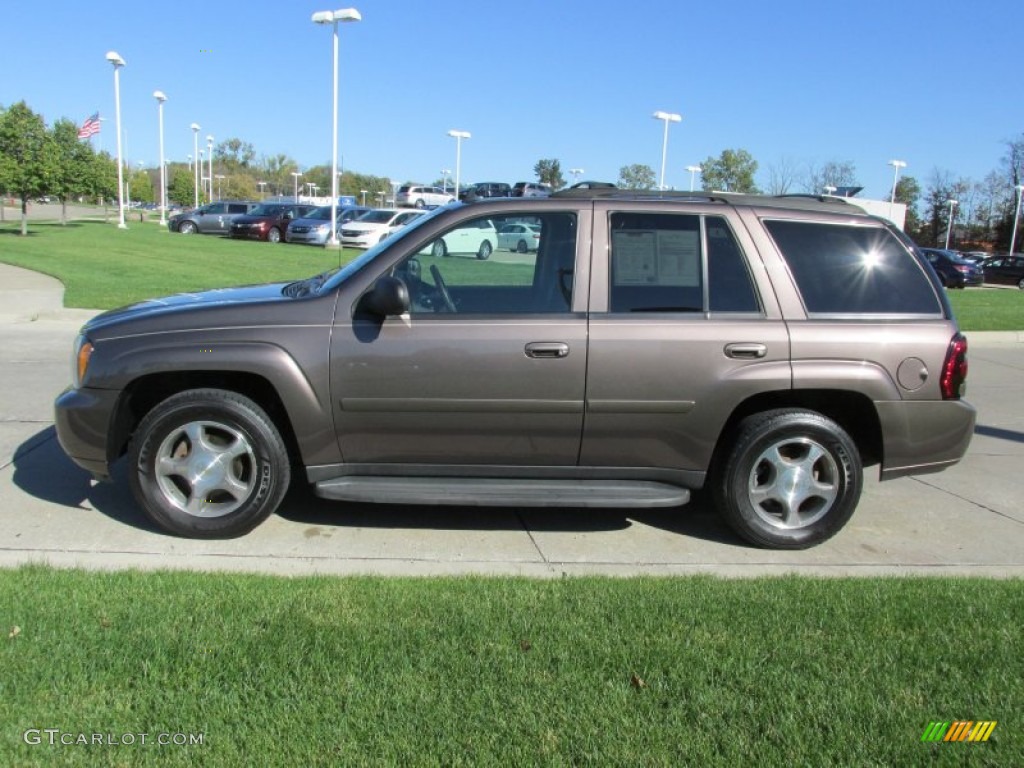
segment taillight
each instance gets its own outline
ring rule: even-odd
[[[940,383],[941,395],[944,400],[959,399],[964,393],[968,369],[967,354],[968,345],[967,340],[962,334],[958,333],[951,338],[943,366],[942,376]]]
[[[971,272],[971,268],[966,265],[956,265],[955,268],[958,271],[962,273],[967,274]]]

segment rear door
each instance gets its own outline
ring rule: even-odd
[[[651,467],[700,473],[706,470],[721,429],[734,408],[746,398],[766,389],[789,389],[791,382],[788,333],[754,246],[732,209],[711,203],[653,213],[649,205],[601,200],[595,204],[594,244],[585,427],[580,464],[586,466]]]

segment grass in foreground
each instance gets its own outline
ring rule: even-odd
[[[700,578],[612,580],[301,578],[182,573],[89,573],[29,567],[0,573],[0,612],[3,674],[0,678],[0,762],[9,765],[87,764],[320,765],[787,765],[1024,764],[1021,718],[1024,713],[1024,644],[1020,631],[1024,594],[1020,581],[945,579],[821,580],[798,578],[729,581]],[[202,733],[203,744],[190,746],[29,746],[22,735],[29,728],[58,728],[72,734]],[[924,744],[919,740],[930,720],[999,720],[990,742],[975,744]]]

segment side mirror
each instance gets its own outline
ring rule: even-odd
[[[360,307],[370,313],[382,317],[405,314],[410,308],[410,300],[407,286],[401,279],[387,275],[377,280],[369,292],[365,294],[360,302]]]

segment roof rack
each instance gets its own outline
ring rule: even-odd
[[[820,195],[809,193],[786,193],[773,196],[776,198],[783,199],[797,199],[812,200],[824,203],[840,203],[846,205],[850,205],[848,198],[839,196],[829,195]]]
[[[597,188],[570,188],[557,191],[552,193],[551,197],[566,198],[583,198],[653,200],[661,199],[703,201],[725,201],[726,195],[719,193],[690,192],[682,191],[646,190],[626,189],[613,187],[601,187]]]

